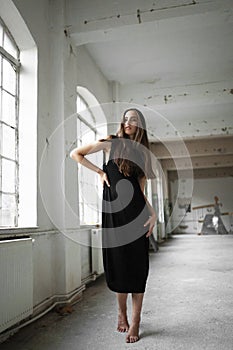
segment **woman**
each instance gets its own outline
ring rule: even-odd
[[[149,267],[148,249],[149,245],[148,237],[152,234],[156,219],[156,214],[144,195],[145,179],[154,177],[151,164],[146,126],[144,117],[138,109],[127,109],[123,115],[119,130],[115,136],[110,136],[104,139],[73,150],[70,155],[72,159],[99,174],[103,187],[102,229],[103,235],[103,258],[105,274],[108,287],[117,294],[118,306],[118,322],[117,331],[122,332],[127,332],[126,343],[132,343],[139,340],[139,328],[142,305]],[[85,155],[104,150],[106,161],[101,169],[89,161]],[[127,315],[127,301],[128,293],[132,293],[132,320],[129,326]]]

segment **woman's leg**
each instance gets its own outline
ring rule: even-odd
[[[126,293],[117,293],[118,307],[118,323],[117,330],[120,332],[127,332],[129,328],[129,326],[127,316],[127,300],[128,294]]]
[[[143,301],[144,293],[132,293],[132,319],[130,327],[127,335],[126,340],[127,343],[131,343],[135,342],[139,340],[139,327],[141,315],[142,305]]]

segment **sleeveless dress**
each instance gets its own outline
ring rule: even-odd
[[[103,164],[103,169],[106,173],[110,183],[110,187],[104,184],[103,192],[102,215],[102,240],[103,262],[106,280],[109,289],[115,292],[122,293],[144,293],[149,269],[149,258],[148,254],[149,246],[149,239],[145,236],[148,231],[148,226],[144,227],[145,222],[148,220],[149,214],[148,208],[138,180],[137,170],[130,176],[125,176],[119,170],[118,166],[114,160],[114,151],[120,139],[111,139],[111,147],[110,156],[108,162]],[[144,162],[139,154],[139,162]]]

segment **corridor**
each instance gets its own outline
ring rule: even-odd
[[[107,289],[103,276],[89,286],[83,294],[82,300],[74,305],[72,313],[62,316],[55,312],[51,312],[34,323],[22,329],[1,345],[1,350],[96,350],[100,349],[111,350],[135,349],[142,350],[233,350],[233,334],[232,330],[233,310],[233,235],[218,235],[200,236],[199,235],[175,235],[160,246],[159,253],[150,253],[150,273],[144,303],[140,335],[140,341],[134,344],[125,344],[125,335],[116,332],[116,311],[115,295]],[[129,298],[129,313],[131,308]]]

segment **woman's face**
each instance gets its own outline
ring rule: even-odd
[[[134,136],[137,130],[139,122],[138,116],[136,112],[137,111],[131,110],[129,112],[128,110],[124,117],[124,130],[125,134],[127,134],[131,139]]]

